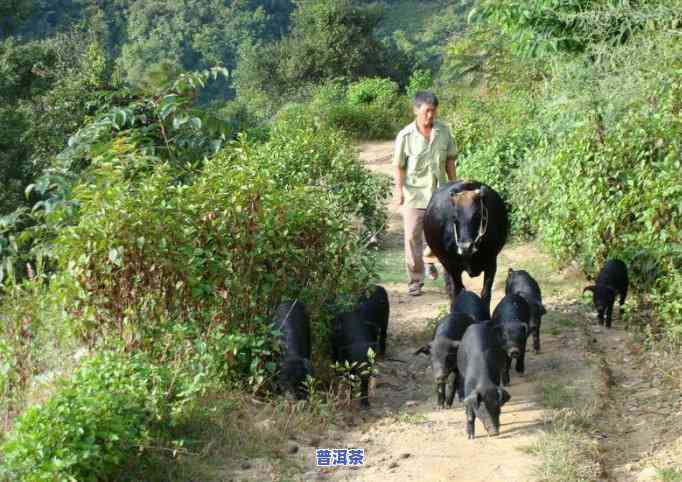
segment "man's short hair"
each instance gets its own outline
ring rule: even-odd
[[[417,91],[415,94],[413,104],[417,109],[421,107],[422,104],[426,104],[430,105],[434,107],[438,107],[438,99],[435,94],[429,91]]]

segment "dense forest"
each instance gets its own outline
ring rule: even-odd
[[[511,211],[514,236],[536,239],[562,266],[574,262],[592,276],[608,257],[618,256],[630,266],[636,301],[631,317],[648,340],[676,350],[682,345],[682,8],[681,0],[474,0],[468,1],[251,0],[5,0],[0,3],[0,413],[3,429],[0,480],[141,480],[183,450],[186,420],[204,416],[207,399],[229,390],[268,394],[278,348],[267,321],[281,299],[301,299],[309,307],[313,328],[314,364],[323,386],[333,379],[325,340],[335,311],[377,279],[377,254],[368,241],[385,230],[390,181],[372,175],[356,160],[355,141],[392,138],[411,118],[410,99],[417,90],[431,89],[441,97],[440,115],[451,126],[458,149],[458,176],[485,180],[502,194]]]

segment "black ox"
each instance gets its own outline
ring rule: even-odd
[[[455,181],[447,184],[434,193],[427,207],[424,220],[425,239],[434,254],[445,268],[447,286],[451,303],[464,288],[461,277],[464,270],[473,278],[484,272],[484,280],[481,298],[489,312],[492,286],[497,266],[497,256],[506,242],[509,229],[509,223],[507,211],[503,201],[497,192],[485,184],[475,181]]]

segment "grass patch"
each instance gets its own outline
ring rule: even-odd
[[[429,421],[427,417],[421,414],[402,413],[396,417],[396,421],[400,423],[411,424],[418,424],[425,423]]]
[[[546,383],[539,386],[539,389],[541,393],[543,406],[555,410],[570,407],[575,403],[575,391],[573,388],[561,383]]]
[[[560,326],[568,328],[572,328],[577,326],[577,322],[573,319],[563,318],[561,318],[555,321]]]
[[[673,467],[666,467],[668,468],[657,469],[657,480],[664,482],[682,482],[682,472],[679,468]]]
[[[538,443],[531,447],[530,453],[542,457],[542,463],[538,474],[541,481],[561,482],[586,481],[599,480],[601,471],[600,467],[597,461],[599,457],[598,445],[579,431],[569,426],[556,429],[549,435],[542,437]]]
[[[378,250],[376,254],[376,259],[378,272],[381,283],[388,284],[404,284],[406,291],[408,281],[405,263],[404,250],[401,248],[389,248],[391,249]],[[439,270],[439,276],[437,280],[432,280],[427,277],[424,281],[425,288],[435,288],[440,289],[444,287],[443,274],[443,269],[439,263],[435,263]]]
[[[560,360],[556,359],[547,359],[543,364],[543,368],[547,370],[557,370],[561,367],[561,363]]]
[[[556,326],[552,326],[546,331],[552,336],[557,336],[561,334],[561,330]]]

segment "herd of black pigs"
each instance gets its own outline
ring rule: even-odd
[[[450,313],[438,322],[431,341],[415,350],[414,355],[424,354],[430,357],[437,398],[437,408],[451,407],[456,394],[466,411],[466,432],[469,439],[475,438],[475,417],[480,419],[489,435],[499,435],[501,407],[512,397],[504,387],[510,385],[510,370],[513,363],[518,374],[525,373],[526,341],[532,334],[533,352],[540,352],[541,320],[546,313],[539,284],[528,271],[509,269],[505,286],[505,295],[490,315],[490,298],[497,257],[506,241],[509,225],[506,209],[499,195],[490,187],[475,181],[457,181],[445,185],[434,194],[426,210],[424,224],[426,242],[445,269],[446,285],[451,300]],[[380,358],[385,355],[390,309],[388,295],[383,287],[375,286],[359,298],[353,310],[336,315],[330,342],[333,360],[357,366],[369,363],[368,354],[370,347]],[[272,322],[282,335],[283,354],[280,361],[279,386],[288,394],[298,399],[307,398],[304,381],[312,374],[310,328],[305,308],[299,300],[279,305]],[[625,302],[628,286],[627,267],[621,260],[611,259],[604,264],[593,285],[586,287],[584,291],[591,291],[600,324],[611,328],[613,308],[617,297],[620,305]],[[460,278],[464,270],[471,276],[485,275],[481,296],[465,289]],[[369,372],[359,374],[361,392],[360,404],[369,408]]]

